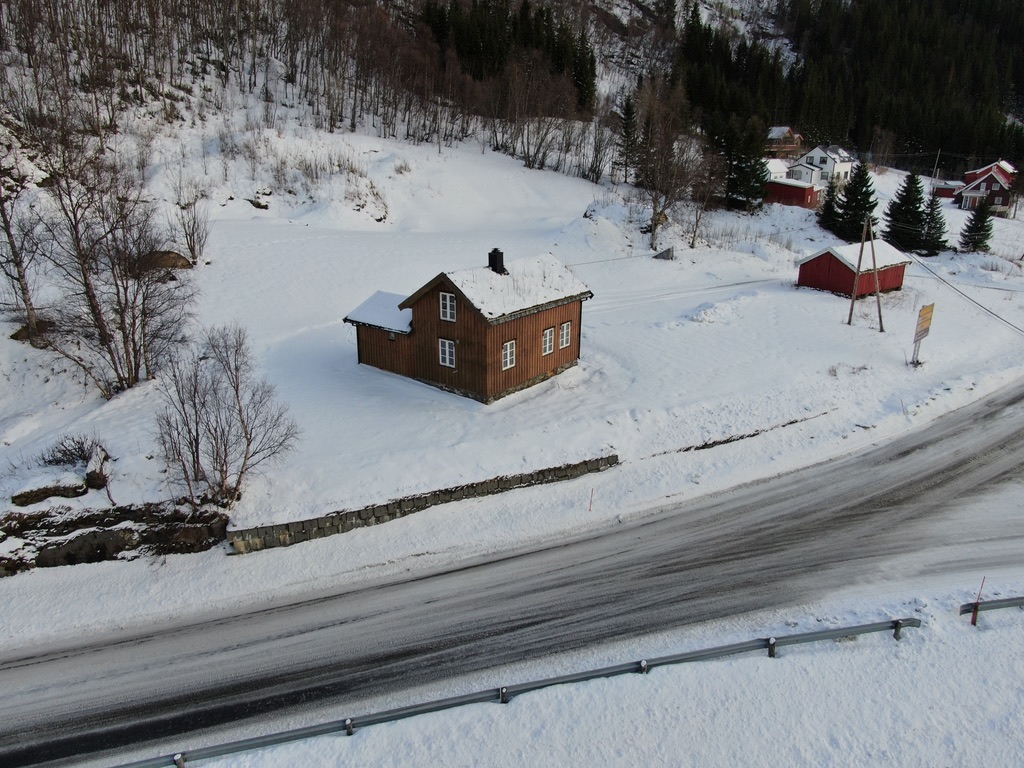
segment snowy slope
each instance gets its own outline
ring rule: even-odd
[[[197,269],[204,325],[240,321],[248,330],[258,360],[303,430],[299,450],[247,488],[231,522],[238,527],[323,514],[404,495],[615,452],[624,462],[617,470],[570,483],[439,507],[387,525],[283,550],[227,559],[222,552],[36,571],[0,581],[6,620],[0,628],[0,648],[7,651],[76,634],[248,604],[439,564],[600,526],[644,511],[668,498],[684,500],[834,456],[892,436],[993,391],[1024,372],[1021,335],[984,309],[1022,328],[1021,221],[996,221],[995,256],[946,255],[909,267],[905,290],[882,298],[886,333],[879,333],[874,301],[861,301],[849,326],[847,299],[795,288],[795,261],[833,242],[805,211],[772,206],[756,216],[714,215],[706,244],[690,251],[680,226],[668,226],[662,241],[676,247],[677,261],[653,261],[623,190],[523,168],[517,161],[473,147],[417,147],[356,135],[316,135],[300,131],[267,133],[268,147],[287,160],[323,151],[346,159],[359,172],[334,174],[315,188],[286,193],[267,176],[222,172],[219,159],[193,169],[207,183],[215,221],[206,263]],[[354,329],[341,320],[377,289],[408,295],[440,272],[482,266],[494,246],[511,259],[550,252],[595,293],[584,306],[581,363],[557,378],[488,406],[357,364]],[[5,499],[44,472],[37,457],[63,434],[95,434],[114,456],[110,493],[119,504],[167,498],[172,492],[155,456],[152,417],[154,383],[106,402],[42,354],[7,339],[12,323],[0,339],[0,494]],[[697,735],[710,733],[726,712],[737,712],[730,741],[692,754],[745,763],[737,744],[751,714],[793,707],[789,699],[750,695],[752,679],[769,674],[811,675],[795,695],[839,671],[842,660],[810,672],[740,660],[723,665],[737,687],[698,724]],[[353,761],[384,764],[423,762],[477,763],[480,757],[414,734],[408,752],[390,754],[388,729],[357,742]],[[998,690],[985,734],[1008,739],[1004,718],[1021,709],[1019,649],[1006,660],[984,645],[994,664],[990,685]],[[852,761],[845,759],[846,736],[814,722],[836,765],[880,761],[866,734],[878,726],[873,711],[862,707]],[[932,737],[955,738],[932,720],[906,713],[885,754],[903,756],[896,734],[915,731],[918,747]],[[918,310],[935,302],[935,320],[918,369],[908,367]],[[921,593],[949,608],[964,584],[908,586],[897,606]],[[176,138],[158,149],[157,189],[181,161]],[[683,729],[667,695],[649,700],[646,718]],[[870,692],[866,669],[879,661],[874,653],[846,681],[879,704],[893,693]],[[752,754],[784,763],[818,765],[812,750]],[[684,764],[678,740],[648,754],[652,764]],[[762,434],[708,451],[679,453],[678,449],[749,433]],[[890,171],[874,178],[883,206],[903,176]],[[598,763],[631,763],[631,748],[609,744]],[[551,707],[562,723],[577,717],[557,692]],[[950,748],[937,762],[970,763],[971,751]],[[68,505],[102,506],[107,497],[93,493]],[[865,609],[836,602],[825,610],[854,616]],[[954,240],[964,214],[945,208]],[[954,621],[935,618],[940,633],[960,633]],[[179,137],[187,144],[205,140],[198,128]],[[1021,588],[1021,574],[1010,573],[1002,588]],[[940,657],[923,650],[920,664],[937,666]],[[773,615],[736,639],[758,635]],[[269,208],[260,211],[245,200],[256,194]],[[691,678],[669,677],[669,692]],[[581,750],[595,731],[580,728]],[[0,548],[15,552],[19,541],[9,538]],[[849,706],[838,696],[821,707]],[[974,688],[968,705],[983,706]]]

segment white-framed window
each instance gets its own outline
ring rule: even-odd
[[[555,329],[552,327],[544,330],[542,337],[542,355],[548,355],[553,353],[554,349]]]
[[[984,192],[986,189],[987,184],[986,182],[982,182],[980,185],[980,191]]]
[[[571,340],[571,322],[565,322],[560,325],[559,344],[560,349],[570,346]]]
[[[501,360],[501,364],[502,370],[506,370],[515,366],[516,362],[516,340],[511,340],[506,342],[502,345]]]
[[[994,200],[995,205],[1001,205],[1003,201],[1002,196],[996,196]]]
[[[455,322],[456,318],[456,298],[454,293],[440,292],[440,317],[442,320]]]
[[[997,192],[1001,190],[1001,186],[998,182],[994,182],[992,186],[992,191]]]
[[[455,368],[455,341],[444,339],[439,339],[439,362],[441,366]]]
[[[819,158],[818,159],[819,165],[821,166],[825,166],[827,161],[827,157],[823,156]]]

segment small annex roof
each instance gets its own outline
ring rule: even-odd
[[[784,175],[788,172],[790,165],[783,160],[776,158],[770,158],[765,160],[768,172],[774,177],[778,174]]]
[[[838,145],[831,145],[825,149],[826,153],[830,155],[835,162],[844,162],[854,163],[858,160],[856,157],[844,148]]]
[[[561,303],[576,299],[585,300],[593,296],[589,288],[555,257],[551,253],[511,261],[504,264],[505,274],[498,273],[486,266],[464,269],[441,274],[403,302],[402,306],[408,307],[440,279],[445,278],[490,322],[534,308]]]
[[[381,291],[377,291],[344,318],[344,321],[355,325],[363,325],[377,327],[389,331],[405,334],[411,333],[412,309],[400,309],[399,305],[405,300],[406,296]]]
[[[844,264],[852,271],[856,271],[859,252],[861,247],[860,242],[844,245],[827,247],[797,261],[798,266],[830,253]],[[904,264],[910,264],[911,260],[907,255],[883,240],[874,240],[875,260],[879,269],[883,269]],[[872,271],[871,243],[865,243],[861,269],[862,273]]]

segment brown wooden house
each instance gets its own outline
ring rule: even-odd
[[[798,286],[804,286],[848,296],[853,293],[856,278],[856,298],[874,294],[876,289],[874,266],[877,266],[879,291],[884,292],[902,289],[906,266],[912,262],[906,255],[885,241],[877,239],[874,243],[875,259],[873,265],[870,242],[865,244],[858,275],[857,268],[861,247],[860,243],[825,248],[799,261]]]
[[[489,253],[488,266],[441,273],[410,296],[377,292],[343,319],[356,327],[359,362],[421,381],[487,403],[551,377],[578,363],[580,353],[582,302],[592,297],[591,290],[551,254],[504,263],[503,253],[495,248]]]

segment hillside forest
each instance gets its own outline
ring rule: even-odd
[[[173,243],[198,262],[206,235],[201,182],[179,179],[168,231],[146,186],[151,142],[186,119],[212,125],[220,154],[247,158],[255,174],[262,161],[260,132],[275,127],[281,112],[323,132],[373,130],[383,137],[442,145],[467,140],[519,157],[530,168],[549,168],[597,182],[608,175],[636,184],[652,250],[669,211],[685,201],[692,247],[705,211],[718,204],[748,210],[761,204],[766,176],[762,161],[768,125],[790,124],[812,143],[838,143],[857,150],[865,160],[955,173],[982,161],[1024,157],[1024,6],[1014,0],[900,0],[795,0],[715,2],[657,0],[623,16],[601,1],[544,3],[534,0],[236,0],[230,4],[207,0],[9,0],[0,6],[0,124],[8,136],[0,162],[0,218],[4,272],[31,339],[62,354],[108,396],[152,377],[186,341],[181,331],[193,303],[187,285],[169,285],[141,260]],[[32,293],[32,265],[45,260],[64,283],[63,314],[39,322]],[[245,136],[229,130],[223,115],[238,92],[263,107],[249,116]],[[127,117],[150,116],[149,128],[124,137]]]

